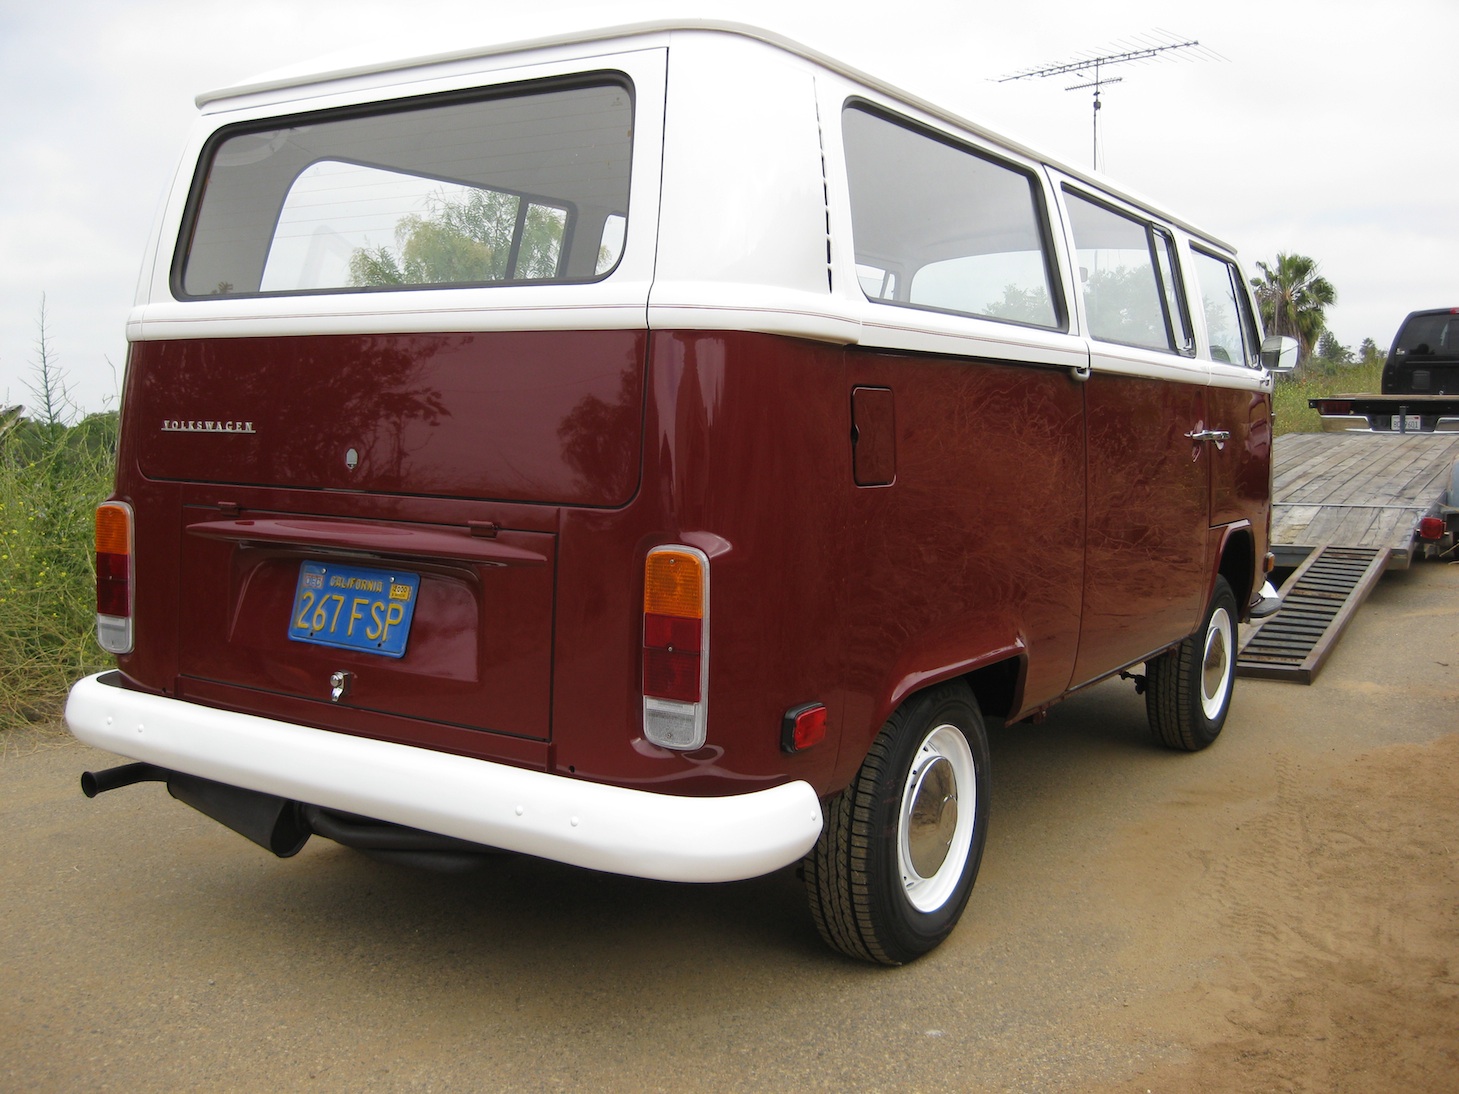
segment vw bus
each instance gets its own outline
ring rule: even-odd
[[[1237,624],[1262,603],[1270,516],[1271,370],[1291,345],[1262,347],[1246,279],[1229,244],[1141,199],[798,45],[753,28],[689,22],[638,26],[261,80],[207,95],[148,250],[129,334],[116,492],[97,511],[98,635],[117,667],[76,684],[66,714],[77,738],[135,761],[82,778],[88,795],[147,779],[283,857],[317,834],[386,858],[456,864],[492,847],[627,875],[690,882],[737,880],[800,864],[815,925],[834,948],[877,963],[905,963],[942,942],[964,911],[982,857],[990,806],[985,718],[1026,722],[1081,688],[1141,665],[1152,732],[1173,749],[1201,750],[1221,732],[1231,700]]]

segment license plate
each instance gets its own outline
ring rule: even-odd
[[[404,655],[419,586],[419,575],[354,566],[306,561],[301,564],[290,620],[289,636],[291,640],[400,658]]]
[[[1391,415],[1391,431],[1422,432],[1422,415]]]

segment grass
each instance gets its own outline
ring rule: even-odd
[[[1278,376],[1276,383],[1273,406],[1275,434],[1321,431],[1320,415],[1306,404],[1308,399],[1342,393],[1378,392],[1380,388],[1382,362],[1372,364],[1348,366],[1331,372],[1300,376]]]
[[[95,415],[70,428],[20,421],[0,433],[0,730],[58,717],[69,687],[78,677],[110,665],[110,658],[94,642],[93,514],[95,505],[110,492],[113,474],[116,414]]]

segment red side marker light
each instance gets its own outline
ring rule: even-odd
[[[1418,534],[1422,539],[1434,541],[1442,539],[1445,533],[1445,522],[1442,518],[1435,516],[1425,516],[1418,523]]]
[[[827,710],[824,704],[812,703],[793,708],[784,714],[782,726],[782,747],[784,751],[793,753],[805,750],[821,742],[826,737],[827,723]]]

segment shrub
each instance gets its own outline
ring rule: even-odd
[[[68,688],[78,677],[105,667],[110,659],[93,641],[94,607],[93,512],[111,488],[118,418],[114,412],[91,416],[72,428],[20,420],[0,435],[0,729],[58,716]]]
[[[1277,377],[1273,403],[1275,435],[1297,432],[1321,432],[1321,422],[1319,413],[1307,405],[1307,399],[1342,393],[1376,392],[1380,390],[1382,359],[1368,362],[1325,373],[1302,373]]]

